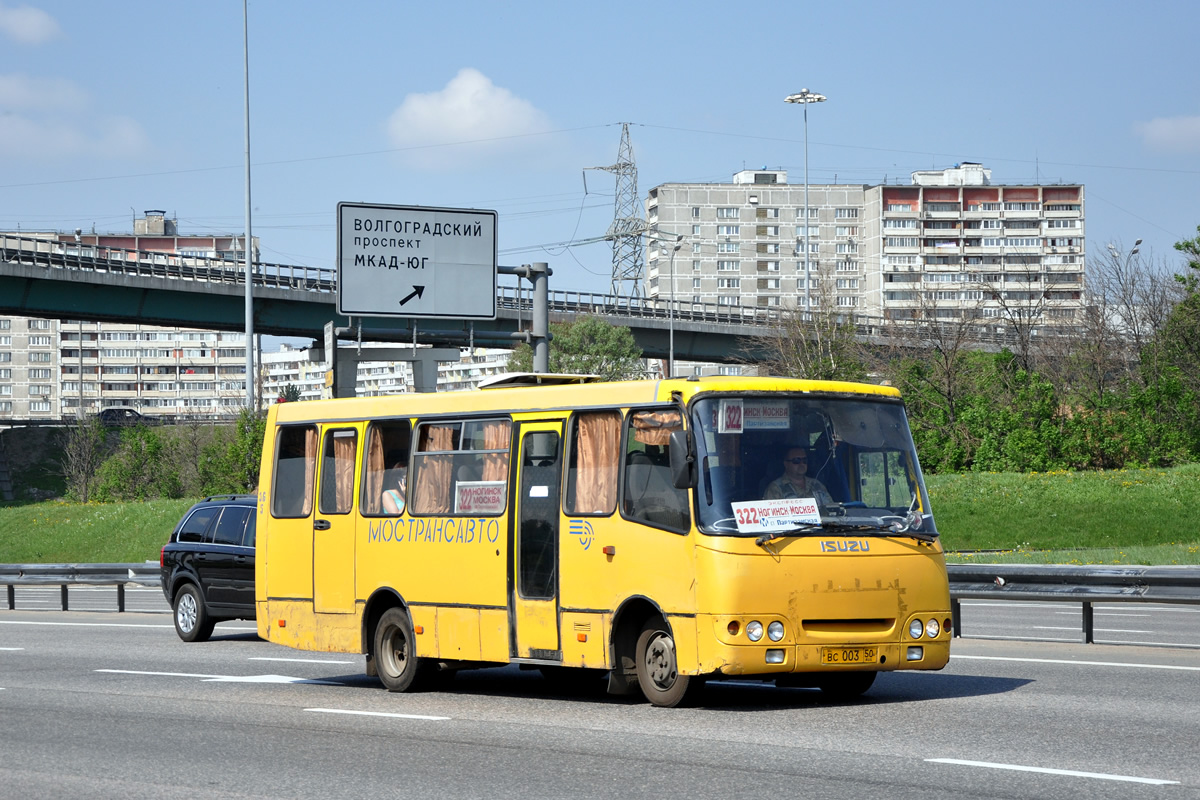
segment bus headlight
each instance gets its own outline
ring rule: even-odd
[[[756,620],[748,623],[745,628],[747,637],[753,642],[757,642],[763,637],[763,628],[762,623]]]
[[[924,630],[924,624],[922,620],[915,618],[910,622],[909,633],[911,638],[918,639],[922,637]]]
[[[938,621],[932,617],[926,624],[925,629],[926,636],[930,638],[936,638],[940,632],[940,627]]]
[[[784,635],[784,627],[782,623],[778,621],[772,621],[767,628],[767,634],[770,640],[774,642],[780,641]]]

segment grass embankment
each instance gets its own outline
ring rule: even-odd
[[[987,550],[1003,551],[951,557],[953,561],[1104,564],[1200,564],[1200,530],[1195,522],[1200,511],[1200,464],[1167,469],[1125,470],[1097,472],[1003,473],[975,473],[926,476],[938,528],[946,548],[952,551]]]
[[[928,476],[927,483],[943,544],[950,551],[986,550],[999,552],[952,555],[951,561],[1108,564],[1200,564],[1200,534],[1194,521],[1200,514],[1200,464],[1175,468],[1076,473],[988,474],[975,473]],[[157,560],[160,547],[192,499],[116,504],[73,504],[56,501],[0,507],[0,563],[131,562]]]
[[[194,500],[183,499],[107,504],[83,504],[52,501],[0,507],[0,563],[131,563],[158,560],[160,550],[175,525]]]

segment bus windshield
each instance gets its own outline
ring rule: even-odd
[[[893,532],[928,538],[937,535],[903,405],[894,399],[811,394],[774,396],[721,396],[701,399],[693,405],[692,422],[698,467],[697,520],[701,532],[714,535],[759,537],[810,530],[836,534],[839,530]]]

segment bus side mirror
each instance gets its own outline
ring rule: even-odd
[[[687,432],[679,428],[670,432],[669,447],[669,458],[673,487],[679,489],[687,489],[694,486],[696,475],[694,454],[689,450]]]

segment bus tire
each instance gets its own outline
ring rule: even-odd
[[[664,622],[652,618],[644,625],[637,642],[635,660],[638,682],[643,694],[651,704],[662,707],[676,707],[685,700],[693,680],[688,676],[679,674],[674,640]]]
[[[389,608],[380,618],[374,631],[374,663],[379,678],[386,689],[392,692],[404,692],[417,688],[419,674],[422,670],[421,660],[416,656],[413,629],[407,613],[402,608]]]
[[[877,672],[849,672],[822,676],[818,683],[820,690],[829,697],[839,700],[849,700],[859,697],[870,689],[876,678]]]
[[[191,583],[185,583],[176,594],[173,606],[173,613],[175,628],[180,639],[186,642],[203,642],[209,639],[214,629],[215,622],[209,615],[198,587]]]

